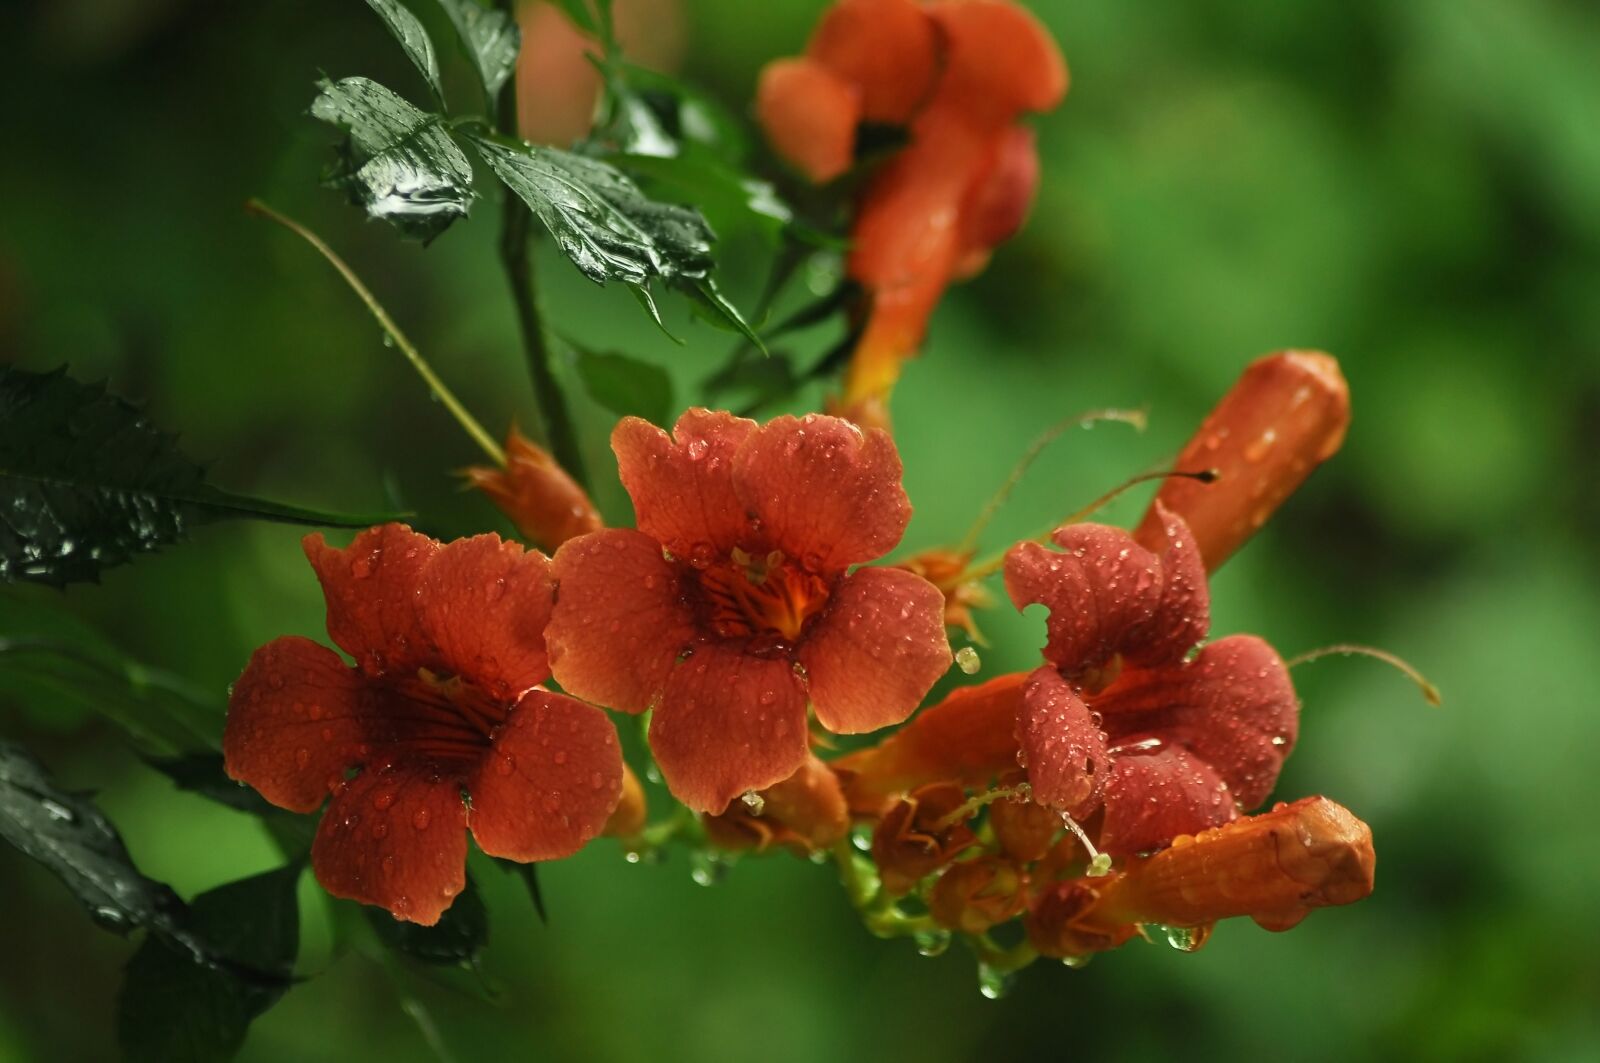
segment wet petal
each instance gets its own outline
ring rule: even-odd
[[[773,419],[746,442],[735,460],[734,485],[746,508],[759,519],[762,537],[813,572],[830,574],[884,555],[898,543],[911,516],[911,507],[901,483],[902,466],[892,438],[880,429],[862,430],[844,419],[814,414],[799,418],[788,416]]]
[[[1154,508],[1158,504],[1183,517],[1196,536],[1207,571],[1214,571],[1271,516],[1316,467],[1340,448],[1351,416],[1348,388],[1335,359],[1320,352],[1287,351],[1255,360],[1209,415],[1174,464],[1175,469],[1217,469],[1220,478],[1211,485],[1188,479],[1169,479],[1163,484],[1136,535],[1153,550],[1161,535],[1162,521]]]
[[[622,762],[613,724],[600,709],[559,694],[533,689],[521,699],[495,736],[494,747],[467,785],[472,801],[467,820],[480,847],[490,855],[522,862],[557,859],[572,855],[602,830],[621,797]]]
[[[1108,731],[1119,744],[1128,735],[1149,735],[1193,751],[1225,780],[1242,810],[1256,807],[1267,798],[1297,737],[1299,705],[1286,667],[1271,646],[1254,636],[1232,636],[1208,645],[1189,664],[1159,669],[1125,671],[1118,681],[1094,699],[1094,708],[1103,714]]]
[[[907,122],[932,89],[939,61],[935,26],[914,0],[840,0],[824,12],[808,45],[807,54],[860,89],[863,118],[870,122],[900,124]]]
[[[637,417],[624,417],[613,431],[612,446],[617,458],[620,477],[634,504],[637,529],[660,543],[680,560],[705,561],[725,554],[749,535],[748,515],[733,486],[733,456],[743,442],[756,431],[756,422],[727,413],[696,408],[686,411],[678,420],[671,435]]]
[[[1159,558],[1135,543],[1123,530],[1096,524],[1070,524],[1057,529],[1053,536],[1059,552],[1029,541],[1017,544],[1006,555],[1005,580],[1008,593],[1019,610],[1036,603],[1048,607],[1046,657],[1069,675],[1082,675],[1105,664],[1150,623],[1161,603],[1162,573]]]
[[[672,794],[695,811],[717,814],[743,792],[763,789],[790,777],[804,763],[808,747],[804,688],[787,659],[750,657],[733,643],[708,643],[697,648],[693,656],[674,669],[650,724],[649,743]]]
[[[833,761],[846,778],[846,790],[853,808],[869,808],[887,798],[936,781],[953,780],[969,787],[984,787],[999,774],[1016,768],[1019,749],[1015,727],[1023,706],[1024,672],[997,677],[976,686],[958,688],[941,702],[922,711],[911,722],[872,747]]]
[[[423,573],[414,599],[422,630],[436,650],[438,664],[505,703],[550,676],[543,632],[550,617],[553,592],[548,560],[537,551],[525,551],[519,544],[503,541],[495,534],[486,534],[445,544],[434,554]]]
[[[1109,764],[1104,737],[1087,706],[1055,669],[1047,666],[1032,672],[1024,687],[1024,709],[1016,725],[1034,800],[1082,819],[1098,808],[1108,772]]]
[[[1118,857],[1159,848],[1180,834],[1192,834],[1236,819],[1239,810],[1225,781],[1207,764],[1181,747],[1163,747],[1137,755],[1114,755],[1105,795],[1105,814],[1098,847]]]
[[[1147,666],[1180,661],[1209,631],[1209,592],[1205,570],[1194,537],[1180,518],[1160,508],[1158,515],[1162,522],[1162,534],[1153,548],[1160,560],[1162,581],[1158,605],[1150,620],[1136,629],[1123,643],[1121,652],[1131,663]]]
[[[836,733],[864,733],[905,720],[953,661],[944,628],[944,596],[927,580],[906,571],[881,568],[862,568],[841,581],[830,598],[827,611],[802,644],[796,657],[806,670],[810,697],[821,725]]]
[[[387,909],[395,918],[432,926],[465,886],[466,818],[459,780],[437,776],[422,765],[411,763],[364,771],[337,793],[320,823],[312,848],[312,864],[319,881],[330,894]]]
[[[414,669],[425,660],[429,649],[412,604],[424,568],[440,545],[435,540],[393,522],[361,532],[344,550],[330,547],[319,532],[305,537],[302,546],[322,585],[327,603],[327,627],[330,637],[370,675]]]
[[[364,678],[333,651],[302,637],[281,637],[257,650],[232,688],[223,736],[224,765],[230,777],[252,786],[273,804],[296,812],[314,812],[328,796],[330,779],[340,780],[343,770],[359,760],[358,747],[370,740],[374,724]]]
[[[649,708],[661,691],[674,664],[695,637],[695,626],[683,602],[678,569],[663,558],[659,542],[638,532],[618,529],[598,532],[570,541],[557,552],[552,568],[560,589],[545,635],[553,674],[564,689],[577,696],[624,712],[639,713]]]
[[[756,105],[759,121],[774,150],[813,182],[827,182],[848,170],[852,163],[856,126],[860,118],[861,98],[859,90],[816,61],[803,59],[780,59],[768,64],[760,74]]]

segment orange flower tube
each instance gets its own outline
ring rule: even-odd
[[[469,486],[481,491],[511,520],[523,537],[549,550],[554,550],[567,540],[603,528],[603,521],[585,491],[546,450],[526,438],[514,425],[508,432],[505,445],[506,461],[505,467],[475,466],[461,471]]]
[[[1336,359],[1321,352],[1285,351],[1255,360],[1208,416],[1174,464],[1180,470],[1216,469],[1220,475],[1213,484],[1180,477],[1166,480],[1135,535],[1141,543],[1153,549],[1162,540],[1157,505],[1183,518],[1196,538],[1206,571],[1214,571],[1258,529],[1301,483],[1342,445],[1350,417],[1349,391]]]

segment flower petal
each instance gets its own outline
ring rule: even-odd
[[[1079,676],[1104,664],[1153,619],[1161,602],[1162,574],[1159,558],[1135,543],[1123,530],[1096,524],[1070,524],[1057,529],[1052,537],[1060,549],[1059,553],[1034,542],[1018,543],[1006,555],[1005,578],[1007,590],[1018,610],[1040,603],[1048,608],[1046,657],[1068,675]]]
[[[1154,615],[1124,641],[1120,650],[1131,663],[1148,666],[1180,661],[1209,631],[1209,592],[1206,573],[1195,538],[1181,519],[1156,503],[1156,512],[1162,529],[1158,551],[1162,577],[1160,597]]]
[[[656,700],[680,654],[690,645],[697,631],[683,599],[678,569],[663,557],[659,542],[632,529],[599,531],[567,542],[557,553],[552,566],[560,590],[545,633],[552,671],[564,689],[581,698],[630,713],[644,712]]]
[[[861,111],[860,91],[824,66],[808,58],[774,60],[761,70],[756,104],[759,121],[775,151],[814,183],[827,182],[848,170],[852,161],[856,127]]]
[[[930,582],[907,571],[882,568],[862,568],[843,579],[833,592],[824,615],[799,648],[797,659],[805,667],[810,697],[820,723],[833,733],[863,733],[900,722],[909,716],[953,661],[944,626],[944,597]]]
[[[549,678],[550,673],[543,634],[551,613],[553,590],[548,560],[536,551],[525,551],[519,544],[502,541],[497,534],[485,534],[444,544],[429,560],[413,599],[422,630],[436,651],[439,664],[504,703]]]
[[[435,541],[395,522],[363,531],[343,550],[330,547],[319,532],[304,537],[303,548],[323,587],[327,605],[327,627],[330,637],[370,675],[413,669],[425,660],[428,648],[412,603],[424,568],[440,545]]]
[[[1104,736],[1086,705],[1054,667],[1045,666],[1032,673],[1024,685],[1024,708],[1017,721],[1017,736],[1024,756],[1033,800],[1082,819],[1098,808],[1110,765]]]
[[[686,411],[675,424],[672,437],[640,417],[624,417],[612,433],[612,446],[617,458],[620,477],[632,500],[638,530],[663,545],[678,558],[700,562],[725,554],[749,536],[749,519],[733,488],[733,455],[756,430],[756,422],[727,413],[696,408]]]
[[[1119,755],[1113,750],[1111,771],[1105,794],[1105,813],[1099,839],[1100,848],[1118,857],[1159,848],[1180,834],[1190,834],[1234,820],[1239,810],[1225,781],[1207,764],[1181,747],[1165,747],[1136,755]]]
[[[909,120],[931,91],[939,63],[938,41],[934,24],[914,0],[840,0],[824,12],[808,45],[807,54],[861,90],[863,118],[869,122],[903,124]]]
[[[303,813],[318,809],[328,796],[330,778],[339,780],[344,769],[358,760],[358,747],[371,740],[374,723],[363,677],[330,649],[302,637],[281,637],[256,650],[232,689],[223,737],[224,764],[229,777],[250,785],[276,806]]]
[[[1254,636],[1232,636],[1208,645],[1188,664],[1168,668],[1125,670],[1118,681],[1094,699],[1094,708],[1103,714],[1108,732],[1116,743],[1131,735],[1149,735],[1186,748],[1210,765],[1231,789],[1241,809],[1251,809],[1262,803],[1274,787],[1280,770],[1297,737],[1299,705],[1286,667],[1271,646]]]
[[[933,107],[957,106],[976,120],[991,127],[1011,123],[1023,111],[1045,111],[1057,105],[1068,89],[1068,72],[1063,58],[1051,35],[1028,9],[1010,0],[945,0],[927,5],[926,12],[940,25],[946,47],[943,72]]]
[[[774,418],[743,445],[734,462],[734,485],[747,510],[759,520],[763,538],[815,573],[831,573],[883,556],[898,543],[911,516],[911,507],[901,483],[902,466],[892,438],[879,428],[863,431],[842,418],[814,414]]]
[[[501,466],[474,466],[461,471],[468,484],[480,490],[513,522],[522,537],[552,551],[569,539],[602,528],[603,522],[588,495],[548,451],[527,439],[514,424],[505,439],[505,464]]]
[[[488,854],[521,862],[557,859],[571,855],[600,833],[622,794],[622,762],[613,724],[602,711],[568,696],[533,689],[520,700],[498,732],[491,751],[467,786],[472,799],[467,821],[480,847]]]
[[[312,863],[319,881],[330,894],[385,908],[398,919],[432,926],[465,886],[466,818],[459,780],[439,777],[422,764],[410,762],[364,771],[337,793],[320,823],[312,848]]]
[[[1018,756],[1017,721],[1023,707],[1024,673],[1011,673],[968,687],[958,688],[944,700],[922,711],[909,723],[874,746],[831,762],[844,773],[846,791],[853,808],[870,808],[885,798],[937,781],[954,780],[972,788],[986,786],[1001,772],[1016,769]]]
[[[749,656],[735,643],[707,643],[673,671],[650,724],[649,743],[671,793],[694,811],[721,813],[734,798],[747,791],[764,789],[789,777],[803,765],[808,749],[804,688],[787,659]]]

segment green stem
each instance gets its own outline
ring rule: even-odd
[[[530,246],[532,218],[528,206],[508,187],[505,191],[500,240],[500,255],[510,288],[538,408],[538,422],[530,425],[531,432],[549,446],[557,462],[581,485],[587,483],[573,421],[553,368],[553,355],[538,305]],[[502,88],[497,105],[497,131],[507,136],[518,137],[517,76],[515,69]],[[497,7],[513,19],[517,16],[515,0],[497,0]]]
[[[969,940],[981,963],[998,974],[1007,974],[1028,966],[1038,958],[1038,952],[1027,938],[1008,948],[997,946],[986,934],[970,936]]]
[[[253,197],[244,205],[247,211],[275,222],[298,235],[313,247],[331,264],[363,302],[376,321],[423,379],[433,393],[469,435],[497,465],[504,465],[506,460],[503,450],[456,398],[426,362],[371,292],[353,271],[321,238],[299,223],[277,212]]]

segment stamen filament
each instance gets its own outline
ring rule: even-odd
[[[977,540],[1000,508],[1005,503],[1030,467],[1050,444],[1073,427],[1089,427],[1098,422],[1105,421],[1125,423],[1142,433],[1147,425],[1147,412],[1143,408],[1131,410],[1107,408],[1087,412],[1063,419],[1047,429],[1033,441],[999,488],[986,504],[956,550],[964,553],[974,548]]]

